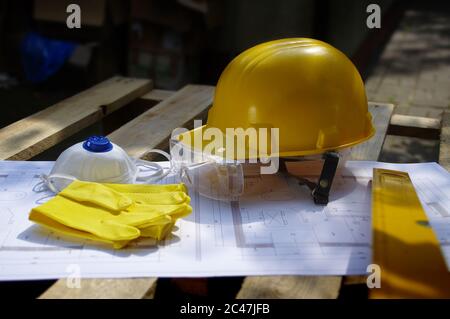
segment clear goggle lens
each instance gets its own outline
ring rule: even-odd
[[[186,184],[189,188],[193,189],[203,196],[214,199],[230,201],[237,200],[244,190],[244,176],[242,164],[237,161],[233,161],[225,160],[217,156],[209,155],[199,152],[194,151],[186,145],[175,139],[171,139],[170,145],[172,168],[178,173],[182,182]]]

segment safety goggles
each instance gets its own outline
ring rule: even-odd
[[[203,196],[214,199],[229,201],[238,200],[244,193],[245,175],[253,175],[250,171],[254,171],[254,169],[248,169],[253,166],[248,164],[244,161],[230,160],[223,157],[194,150],[177,139],[170,140],[171,161],[172,169],[178,173],[181,180],[190,188],[198,192]],[[280,172],[291,175],[299,180],[300,185],[305,185],[310,188],[313,199],[316,204],[325,205],[328,203],[329,195],[334,176],[343,168],[351,152],[349,149],[345,151],[333,152],[296,158],[292,157],[288,158],[280,158]],[[303,163],[308,166],[308,163],[313,163],[320,166],[319,180],[314,182],[302,177],[287,169],[286,165],[288,162]],[[245,194],[251,193],[251,190],[245,190]]]
[[[243,194],[244,188],[244,175],[242,163],[238,161],[225,159],[222,157],[194,150],[177,139],[170,139],[170,150],[172,170],[178,173],[179,177],[183,183],[203,196],[213,199],[229,201],[237,200]]]

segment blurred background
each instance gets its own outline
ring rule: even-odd
[[[437,118],[450,106],[450,13],[448,1],[426,0],[420,1],[382,0],[131,0],[0,0],[0,128],[5,126],[83,90],[116,74],[153,79],[156,88],[176,90],[188,83],[215,85],[221,72],[230,60],[245,49],[262,42],[283,37],[312,37],[328,42],[344,52],[354,61],[365,81],[369,100],[396,104],[396,113]],[[391,142],[388,137],[384,161],[418,161],[433,160],[437,154],[436,145],[428,141],[409,141],[396,140]],[[81,28],[68,29],[66,7],[71,3],[77,3],[81,8]],[[367,6],[373,3],[381,7],[381,28],[367,28]]]
[[[215,84],[222,70],[232,58],[247,48],[268,40],[286,37],[313,37],[327,41],[343,51],[355,61],[362,72],[366,71],[371,53],[380,45],[367,45],[372,31],[366,27],[366,6],[374,1],[357,0],[336,1],[332,0],[94,0],[0,0],[0,99],[2,106],[1,126],[6,125],[116,74],[153,79],[157,88],[176,90],[187,83]],[[81,6],[81,29],[69,29],[66,25],[66,6],[75,2]],[[399,11],[401,6],[394,0],[377,0],[383,11],[383,20]]]

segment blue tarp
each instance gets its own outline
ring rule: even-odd
[[[76,44],[72,42],[50,39],[33,32],[29,32],[23,39],[21,45],[21,54],[22,62],[26,77],[30,82],[37,83],[43,82],[58,71],[72,54],[76,46]]]

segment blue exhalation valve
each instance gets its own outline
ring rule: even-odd
[[[111,150],[112,150],[113,146],[112,144],[107,137],[101,136],[90,136],[83,144],[83,148],[91,152],[107,152]]]

